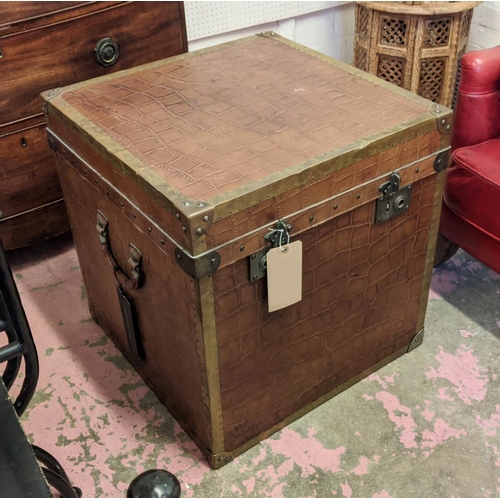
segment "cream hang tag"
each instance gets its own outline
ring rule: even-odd
[[[291,243],[271,249],[267,254],[267,274],[268,296],[268,311],[271,312],[279,310],[302,300],[302,241],[296,241]]]

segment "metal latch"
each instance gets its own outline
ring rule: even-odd
[[[267,270],[267,254],[271,248],[275,248],[286,244],[290,242],[290,233],[292,229],[291,225],[286,223],[282,218],[277,223],[277,227],[264,236],[264,241],[271,243],[271,245],[249,256],[249,278],[252,283],[266,276]]]
[[[398,173],[394,172],[391,176],[390,180],[382,184],[379,188],[381,195],[377,200],[375,222],[375,224],[379,224],[399,215],[405,212],[409,209],[411,194],[411,184],[400,189],[400,183],[401,179]]]

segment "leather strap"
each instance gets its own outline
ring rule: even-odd
[[[127,263],[131,269],[130,278],[124,271],[118,263],[111,249],[108,228],[109,223],[107,218],[99,209],[97,212],[97,225],[96,227],[103,252],[111,266],[120,285],[130,290],[137,290],[143,285],[144,277],[141,267],[142,259],[142,254],[136,246],[131,243],[129,244],[130,250],[130,255]]]

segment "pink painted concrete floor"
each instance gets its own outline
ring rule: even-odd
[[[86,497],[123,497],[128,484],[138,473],[151,468],[166,468],[178,476],[185,497],[494,497],[500,495],[500,355],[500,277],[462,252],[434,274],[426,323],[427,331],[424,344],[282,430],[218,471],[211,471],[195,446],[91,318],[74,247],[67,237],[29,249],[13,252],[9,256],[40,356],[41,374],[36,394],[22,421],[31,440],[57,456],[76,485],[82,488]]]

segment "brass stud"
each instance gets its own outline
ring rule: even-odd
[[[415,170],[415,174],[416,172],[418,175],[419,171],[419,168],[416,168]]]
[[[186,232],[186,228],[187,227],[183,226],[182,227],[183,232]]]
[[[206,203],[202,202],[198,202],[197,205],[198,208],[202,208],[206,206]]]
[[[446,123],[446,119],[444,118],[442,118],[440,123],[444,126]]]
[[[122,202],[120,202],[120,206],[123,207],[124,207],[124,203]]]
[[[165,244],[165,240],[163,239],[161,239],[160,242],[163,246]]]
[[[312,215],[309,217],[309,221],[311,222],[314,221],[315,217],[316,216]]]
[[[175,215],[177,219],[180,219],[180,215],[181,214],[177,213]]]
[[[359,194],[355,197],[358,199],[362,198],[361,197],[361,194]]]
[[[338,205],[336,203],[334,206],[334,210],[337,210],[338,209]]]
[[[136,214],[132,214],[132,216],[135,220],[137,218]]]
[[[253,275],[252,279],[255,280],[257,279],[257,275]]]
[[[241,245],[240,247],[240,251],[243,252],[245,248],[245,245]]]
[[[195,232],[198,235],[202,235],[204,231],[203,230],[202,228],[197,228]]]
[[[446,130],[449,131],[451,130],[451,125],[448,124],[446,127]]]
[[[256,258],[256,254],[252,254],[251,257],[251,259],[255,259]]]
[[[183,204],[183,206],[188,207],[192,204],[188,201],[185,201]]]
[[[213,257],[210,261],[211,265],[215,265],[216,261],[215,257],[214,259]]]
[[[178,260],[181,260],[182,259],[182,255],[179,253],[177,253],[176,256]]]
[[[202,220],[204,221],[202,222],[208,223],[209,221],[209,216],[207,215],[205,215]]]
[[[152,231],[151,227],[148,227],[147,229],[150,234]]]

